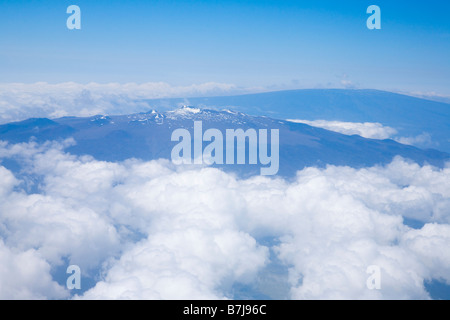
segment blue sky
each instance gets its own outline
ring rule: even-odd
[[[26,1],[20,0],[8,1],[0,0],[0,82],[30,82],[44,81],[52,83],[71,81],[83,83],[94,82],[165,82],[176,85],[210,82],[232,83],[242,87],[264,87],[269,89],[355,86],[359,88],[371,88],[410,92],[432,92],[450,96],[450,3],[440,0],[420,1],[263,1],[178,1],[109,1],[59,0]],[[82,30],[68,30],[66,26],[66,8],[72,4],[79,5],[82,13]],[[366,29],[367,7],[373,4],[380,6],[382,13],[382,30],[370,30]]]

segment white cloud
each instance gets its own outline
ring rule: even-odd
[[[336,132],[348,135],[359,135],[365,138],[374,139],[389,139],[396,135],[397,131],[393,128],[383,125],[379,123],[371,123],[367,122],[363,123],[335,121],[319,120],[310,121],[306,120],[300,120],[295,119],[287,121],[297,123],[303,123],[312,126],[317,127]]]
[[[387,166],[358,169],[331,166],[324,169],[305,168],[291,182],[280,178],[255,177],[243,180],[214,168],[188,169],[174,166],[167,160],[144,162],[133,160],[117,163],[97,161],[89,157],[76,157],[64,153],[62,146],[29,144],[13,145],[0,143],[0,157],[12,157],[24,164],[30,181],[26,182],[21,175],[15,176],[0,165],[0,256],[9,261],[29,261],[30,278],[15,277],[19,262],[0,272],[0,289],[5,282],[8,288],[19,288],[23,293],[9,297],[64,297],[64,291],[52,283],[49,274],[50,267],[62,265],[64,258],[90,272],[97,272],[97,285],[75,298],[115,298],[180,299],[233,298],[235,283],[254,285],[258,280],[271,277],[269,248],[289,272],[276,278],[280,286],[288,285],[290,298],[408,299],[429,298],[424,286],[424,280],[441,279],[450,284],[450,257],[447,253],[450,242],[450,167],[441,169],[409,163],[399,157]],[[370,291],[366,286],[368,265],[379,265],[382,272],[382,289]],[[414,230],[404,224],[403,216],[420,221],[425,227]],[[34,180],[39,193],[27,194],[20,188]],[[42,282],[34,283],[36,274],[42,276]]]
[[[364,122],[366,123],[321,120],[308,121],[310,120],[290,119],[289,121],[295,123],[301,123],[316,127],[317,127],[332,131],[347,135],[358,135],[365,138],[382,140],[387,139],[392,139],[402,144],[403,144],[421,147],[429,147],[433,146],[433,142],[429,133],[423,133],[414,137],[401,137],[397,136],[397,130],[391,127],[383,125],[379,123]]]
[[[442,237],[433,251],[432,258],[427,262],[409,247],[398,243],[398,239],[409,232],[409,228],[403,225],[400,214],[411,215],[423,221],[438,221],[448,223],[450,212],[445,206],[448,202],[448,183],[441,180],[450,178],[450,169],[434,170],[430,167],[422,167],[397,159],[387,167],[356,170],[350,168],[332,167],[322,170],[311,168],[300,171],[296,182],[289,185],[271,185],[251,197],[256,208],[246,209],[253,214],[246,218],[251,228],[266,230],[270,233],[277,229],[282,242],[278,247],[279,256],[290,267],[291,298],[311,299],[320,298],[385,298],[390,299],[427,298],[422,281],[440,275],[436,272],[432,272],[429,263],[449,267],[446,257],[439,256],[440,250],[445,250],[442,245],[450,245],[447,238]],[[368,291],[364,283],[367,278],[366,269],[370,265],[379,265],[382,269],[383,291]]]
[[[101,84],[97,83],[81,84],[72,82],[53,84],[40,82],[31,84],[17,83],[0,83],[0,123],[23,120],[33,117],[41,117],[54,118],[66,116],[90,116],[100,114],[126,114],[136,112],[148,111],[149,107],[147,103],[137,101],[142,99],[191,97],[198,96],[218,95],[248,92],[249,89],[239,88],[232,84],[214,83],[214,82],[184,86],[172,86],[164,82],[152,83],[129,83],[123,84],[115,83]]]
[[[417,145],[428,146],[432,145],[432,141],[431,136],[429,133],[424,133],[414,137],[400,137],[393,139],[396,141],[403,144],[410,145]]]
[[[50,273],[50,266],[35,250],[31,249],[22,252],[11,249],[6,246],[0,238],[0,299],[49,299],[47,298],[58,299],[69,297],[69,292],[52,280]]]
[[[175,228],[171,231],[157,232],[124,253],[119,260],[114,262],[112,266],[107,272],[105,281],[100,282],[82,298],[91,299],[121,299],[125,298],[142,299],[225,299],[224,293],[216,289],[230,287],[234,281],[249,281],[247,277],[251,279],[256,271],[265,263],[267,252],[265,248],[257,246],[256,241],[247,234],[226,228],[217,229],[202,225],[179,229]]]
[[[443,279],[450,283],[450,254],[449,250],[442,250],[450,241],[450,224],[434,224],[426,224],[421,230],[412,230],[403,235],[401,240],[403,245],[420,258],[420,260],[425,266],[429,274],[428,277],[433,277],[437,279]]]

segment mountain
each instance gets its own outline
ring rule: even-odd
[[[174,111],[160,112],[153,111],[146,113],[118,116],[97,116],[84,118],[70,117],[55,119],[32,119],[0,126],[0,140],[8,141],[12,143],[27,142],[32,138],[39,142],[50,140],[61,140],[72,136],[77,144],[66,149],[70,153],[78,155],[89,154],[99,160],[119,161],[131,158],[150,160],[162,158],[170,159],[172,150],[179,142],[170,140],[174,129],[184,128],[193,133],[194,121],[201,121],[203,125],[203,132],[211,127],[217,129],[225,134],[226,129],[279,129],[279,174],[283,176],[293,176],[296,171],[308,166],[322,167],[328,164],[361,167],[388,163],[397,155],[408,158],[421,164],[428,163],[438,166],[443,166],[445,161],[450,159],[450,154],[430,149],[426,150],[401,144],[391,140],[378,140],[366,139],[359,136],[349,136],[303,124],[259,116],[251,116],[240,112],[200,109],[185,107]],[[247,160],[246,165],[217,165],[227,170],[235,171],[244,176],[259,174],[261,165],[250,165]],[[203,142],[203,148],[209,143]]]
[[[165,99],[145,100],[151,107],[161,110],[177,105],[188,103],[193,106],[198,107],[220,109],[229,108],[253,115],[264,115],[280,119],[325,120],[351,122],[377,122],[396,129],[401,137],[415,137],[423,135],[430,135],[431,141],[418,141],[416,145],[422,148],[434,148],[450,153],[450,104],[422,99],[400,94],[376,90],[313,89],[307,90],[295,90],[233,96],[180,99]]]

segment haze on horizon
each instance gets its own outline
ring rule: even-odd
[[[450,22],[448,15],[450,4],[435,0],[428,1],[426,7],[417,1],[391,1],[381,0],[374,2],[348,1],[339,4],[329,0],[319,1],[186,1],[123,1],[57,1],[46,0],[37,2],[2,0],[0,4],[0,37],[2,41],[0,53],[0,83],[70,82],[83,83],[165,83],[175,87],[215,83],[226,84],[242,89],[264,91],[305,88],[369,88],[429,96],[450,97]],[[68,30],[66,26],[67,6],[75,4],[81,8],[82,30]],[[375,3],[381,8],[382,30],[367,30],[367,7]]]

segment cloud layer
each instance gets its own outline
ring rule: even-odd
[[[243,180],[214,168],[185,169],[164,160],[145,162],[130,159],[121,163],[101,162],[89,157],[76,157],[64,152],[64,145],[49,143],[42,145],[33,143],[12,145],[0,142],[0,182],[0,298],[68,298],[87,299],[110,298],[183,299],[236,298],[237,287],[246,287],[249,295],[256,295],[268,278],[276,279],[269,291],[275,292],[280,288],[287,288],[288,297],[294,299],[336,298],[353,299],[427,299],[429,295],[424,286],[424,281],[434,279],[450,282],[450,167],[442,169],[419,165],[397,158],[388,166],[359,169],[331,166],[324,169],[305,168],[291,182],[280,178],[255,177]],[[52,278],[55,269],[68,264],[80,265],[83,275],[95,279],[96,284],[86,292],[69,291]],[[381,267],[381,290],[370,290],[366,287],[367,269],[371,264]],[[21,170],[10,171],[4,167],[13,160],[20,165]],[[407,220],[419,222],[419,227],[414,229],[405,224]],[[272,267],[276,262],[284,270],[275,275]]]
[[[96,83],[82,84],[70,82],[55,84],[43,82],[29,84],[19,83],[6,83],[0,84],[0,123],[23,120],[33,117],[43,117],[54,118],[66,116],[90,116],[100,114],[125,114],[148,111],[149,104],[138,101],[142,99],[172,98],[245,93],[248,89],[239,88],[232,84],[212,83],[195,84],[187,86],[172,86],[164,82],[139,84],[133,83],[122,84],[116,83],[100,84]]]

